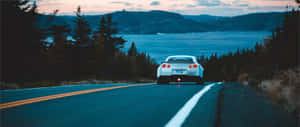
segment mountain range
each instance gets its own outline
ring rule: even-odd
[[[177,13],[162,11],[135,12],[123,11],[119,11],[117,12],[110,13],[112,16],[112,21],[116,23],[119,33],[132,34],[142,34],[165,33],[179,33],[196,32],[219,31],[270,31],[275,29],[281,22],[285,16],[285,12],[255,13],[237,16],[229,17],[218,16],[204,15],[182,15]],[[54,24],[58,25],[67,24],[74,30],[75,25],[73,20],[77,17],[73,16],[56,16],[50,21],[52,22],[47,22],[50,16],[51,15],[39,15],[39,23],[40,27],[44,28],[48,28]],[[98,27],[100,20],[103,15],[86,15],[85,17],[89,24],[94,31]]]

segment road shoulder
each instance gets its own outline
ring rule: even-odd
[[[237,83],[225,83],[224,88],[221,94],[219,102],[221,102],[219,106],[221,106],[220,112],[219,116],[220,120],[218,124],[218,127],[296,127],[296,119],[289,114],[285,112],[262,96],[258,94],[253,90],[241,85]]]

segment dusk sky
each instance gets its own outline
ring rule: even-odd
[[[59,15],[73,15],[78,5],[80,5],[84,14],[102,14],[116,11],[120,11],[124,9],[128,11],[138,11],[161,10],[175,12],[182,14],[193,15],[205,14],[221,16],[232,16],[244,14],[249,13],[259,12],[282,11],[286,11],[286,5],[296,5],[294,0],[38,0],[39,12],[46,13],[50,13],[57,9],[59,10]]]

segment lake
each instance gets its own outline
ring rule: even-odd
[[[270,37],[271,32],[264,31],[242,32],[236,32],[238,31],[230,32],[213,32],[191,33],[181,33],[147,34],[143,35],[139,34],[120,34],[117,36],[122,36],[127,42],[122,50],[127,52],[130,47],[132,42],[135,42],[138,52],[144,52],[148,54],[153,58],[154,58],[157,63],[164,61],[167,56],[174,55],[185,55],[202,56],[200,55],[209,56],[215,53],[219,55],[226,54],[230,52],[234,52],[238,49],[247,48],[254,48],[256,42],[262,42],[264,38]]]

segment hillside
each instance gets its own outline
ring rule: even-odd
[[[270,13],[255,13],[231,17],[222,17],[206,15],[191,16],[189,15],[183,16],[187,19],[191,19],[200,23],[204,22],[212,25],[214,24],[215,25],[217,30],[238,30],[245,31],[249,30],[252,31],[261,30],[265,30],[270,31],[275,29],[278,24],[282,21],[284,17],[284,13],[278,12],[272,12]]]
[[[217,16],[207,15],[183,15],[185,19],[189,19],[199,22],[205,22],[216,21],[221,18],[228,18],[226,17]]]
[[[113,22],[116,22],[119,33],[135,33],[140,34],[163,33],[174,33],[197,32],[203,32],[214,28],[214,26],[205,23],[201,23],[194,21],[190,19],[185,19],[182,15],[174,13],[167,12],[161,11],[139,12],[132,12],[123,11],[111,13]],[[56,16],[50,23],[46,25],[47,19],[50,17],[47,15],[41,15],[40,18],[41,23],[40,26],[44,28],[47,28],[54,24],[69,24],[74,29],[74,25],[73,20],[76,18],[73,16]],[[96,29],[100,19],[102,15],[87,15],[86,18],[90,24],[92,29]]]
[[[162,11],[136,12],[120,11],[111,13],[112,15],[113,21],[117,23],[117,27],[120,33],[124,33],[131,34],[129,33],[141,34],[164,33],[179,33],[194,32],[217,31],[228,31],[232,30],[243,31],[258,31],[265,30],[269,31],[274,29],[277,25],[284,18],[284,13],[275,12],[273,13],[256,13],[238,16],[232,17],[224,17],[205,15],[180,15],[180,14]],[[40,27],[47,28],[54,24],[69,24],[71,28],[74,28],[73,20],[76,18],[73,16],[56,16],[48,25],[46,22],[50,15],[42,15],[39,17],[40,21]],[[86,18],[90,24],[92,29],[96,29],[100,19],[102,15],[87,15]]]
[[[182,15],[174,13],[159,11],[151,11],[149,12],[118,12],[112,13],[113,21],[117,22],[119,31],[123,33],[174,33],[195,32],[201,32],[206,31],[214,27],[213,25],[209,25],[205,23],[200,23],[189,19],[185,19]]]

